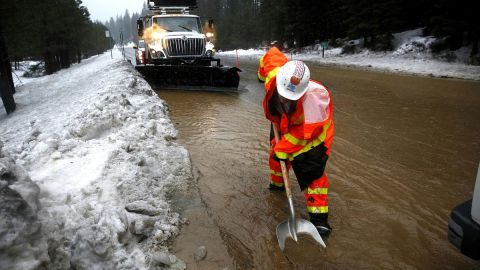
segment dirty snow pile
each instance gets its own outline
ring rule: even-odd
[[[431,46],[436,40],[433,36],[422,36],[423,28],[421,28],[394,34],[393,44],[393,51],[387,52],[374,52],[366,49],[362,49],[363,44],[363,40],[353,40],[348,42],[357,46],[354,54],[343,54],[342,48],[330,48],[324,51],[326,57],[322,57],[322,49],[319,44],[310,46],[303,48],[302,52],[286,53],[289,59],[294,60],[310,61],[316,63],[367,68],[384,71],[433,76],[436,77],[446,77],[466,79],[480,80],[480,66],[470,65],[466,64],[471,47],[463,47],[456,51],[446,53],[439,55],[434,55],[431,50]],[[237,55],[245,59],[256,60],[264,54],[265,50],[250,49],[248,50],[243,50],[220,52],[219,55],[234,57]]]
[[[179,190],[184,190],[192,177],[188,151],[174,142],[176,131],[168,117],[168,108],[129,64],[120,60],[121,56],[116,52],[112,61],[109,53],[95,57],[53,75],[38,78],[18,88],[15,97],[17,104],[17,111],[10,115],[5,115],[4,108],[0,107],[0,137],[3,142],[0,151],[0,269],[185,269],[185,263],[169,253],[167,245],[179,232],[179,227],[184,221],[172,208],[166,197]]]

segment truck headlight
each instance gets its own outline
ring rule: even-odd
[[[207,34],[206,32],[206,37],[209,38],[213,38],[214,37],[214,33],[208,32]]]

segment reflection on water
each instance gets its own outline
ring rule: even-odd
[[[323,81],[332,89],[335,108],[336,134],[331,158],[327,166],[330,182],[331,225],[335,228],[325,250],[318,247],[309,239],[302,237],[298,244],[288,241],[285,254],[278,247],[275,232],[276,225],[288,217],[285,194],[268,191],[268,166],[267,159],[269,123],[264,119],[261,105],[263,90],[256,81],[254,64],[244,64],[241,83],[250,91],[238,94],[171,91],[157,91],[170,106],[172,119],[179,131],[179,142],[187,147],[191,153],[193,162],[201,174],[199,181],[201,195],[220,230],[238,269],[469,269],[480,268],[479,263],[462,256],[447,240],[447,223],[450,210],[457,204],[468,199],[472,194],[477,164],[480,159],[480,83],[462,81],[389,75],[359,71],[312,68],[312,77]],[[306,217],[304,202],[299,187],[294,186],[294,202],[298,215]]]

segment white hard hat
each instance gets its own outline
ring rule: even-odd
[[[290,100],[297,100],[301,98],[307,90],[310,78],[310,72],[307,66],[301,61],[295,61],[290,61],[281,67],[276,77],[276,83],[278,94],[283,97]]]

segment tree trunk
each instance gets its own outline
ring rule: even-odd
[[[48,51],[44,53],[44,54],[45,70],[46,74],[51,75],[49,74],[53,74],[56,70],[56,62],[51,52]]]
[[[12,113],[16,108],[16,106],[13,95],[15,91],[11,70],[11,64],[8,58],[6,47],[3,36],[0,30],[0,94],[5,108],[7,113],[8,114]]]
[[[77,48],[76,52],[77,58],[77,62],[78,64],[81,63],[82,59],[81,56],[81,52],[79,48]]]
[[[479,39],[478,35],[475,35],[473,38],[472,51],[471,49],[470,57],[473,57],[478,54],[479,46]]]
[[[62,69],[65,68],[69,68],[70,66],[70,55],[69,50],[64,48],[65,49],[61,49],[60,54],[60,66]]]

